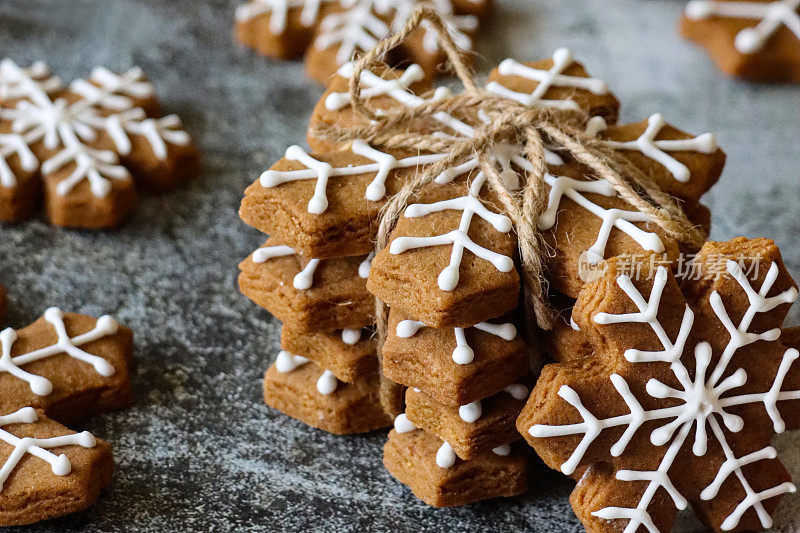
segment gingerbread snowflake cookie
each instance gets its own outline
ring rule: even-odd
[[[0,221],[15,222],[32,216],[42,202],[49,222],[57,225],[88,228],[104,228],[120,225],[131,212],[136,202],[137,189],[160,191],[172,189],[197,174],[199,158],[176,115],[161,116],[152,86],[139,68],[118,74],[103,68],[95,68],[88,80],[76,80],[67,87],[41,62],[25,69],[6,58],[0,64]]]
[[[570,501],[578,517],[591,531],[669,531],[678,510],[691,506],[708,528],[717,531],[740,531],[770,528],[772,514],[781,496],[796,490],[769,441],[777,433],[800,427],[800,373],[797,350],[782,345],[780,327],[798,292],[772,240],[739,238],[724,243],[707,243],[694,260],[695,274],[678,282],[666,266],[645,266],[638,276],[618,275],[618,260],[609,260],[606,275],[583,288],[572,315],[594,346],[589,357],[546,366],[516,426],[547,464],[579,479]]]
[[[781,81],[800,82],[800,0],[692,0],[687,5],[681,21],[681,30],[684,36],[705,47],[720,69],[731,75],[758,81]]]
[[[41,318],[28,327],[18,330],[8,328],[0,331],[0,466],[0,526],[27,524],[82,510],[92,504],[111,479],[113,460],[109,444],[97,439],[88,432],[76,433],[61,424],[76,423],[92,415],[128,406],[131,401],[128,368],[132,350],[132,332],[107,315],[98,319],[49,308]]]
[[[334,75],[339,67],[351,60],[354,54],[372,49],[379,41],[405,24],[416,5],[416,0],[252,0],[239,6],[236,11],[236,36],[243,43],[270,57],[292,59],[305,54],[307,74],[324,85]],[[453,39],[462,49],[471,50],[481,20],[488,16],[490,9],[490,0],[433,0],[432,4],[442,16]],[[437,38],[427,23],[412,34],[394,55],[393,62],[411,61],[421,66],[429,80],[445,58]]]

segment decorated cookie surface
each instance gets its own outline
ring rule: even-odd
[[[325,84],[341,65],[351,60],[354,54],[371,50],[380,40],[404,25],[411,15],[416,4],[414,0],[252,0],[239,6],[236,12],[236,35],[241,42],[268,56],[289,59],[305,54],[307,71],[310,77]],[[491,5],[490,0],[433,0],[432,5],[442,16],[452,37],[459,47],[470,51],[481,22],[489,13]],[[394,54],[394,62],[409,61],[422,65],[427,78],[433,77],[445,57],[431,26],[426,21]]]
[[[0,466],[0,525],[26,524],[60,516],[84,509],[93,503],[110,480],[113,464],[110,446],[87,432],[75,433],[60,424],[78,422],[94,414],[128,406],[132,401],[128,373],[132,347],[132,332],[107,315],[98,319],[49,308],[41,319],[20,330],[9,328],[0,331]]]
[[[24,69],[6,58],[0,64],[0,221],[15,222],[33,215],[43,198],[45,211],[50,223],[71,227],[104,228],[119,225],[130,213],[136,201],[136,189],[169,190],[195,175],[198,168],[198,157],[176,115],[161,116],[152,86],[139,68],[118,74],[98,66],[87,80],[76,80],[67,87],[41,62]]]
[[[639,276],[617,275],[617,260],[609,260],[606,275],[584,288],[572,313],[576,324],[595,346],[590,356],[546,366],[516,425],[547,464],[579,479],[571,500],[576,513],[587,528],[597,531],[669,531],[677,512],[690,504],[703,521],[715,531],[738,531],[770,528],[771,515],[782,495],[796,490],[770,443],[772,436],[798,426],[800,407],[800,370],[797,350],[781,344],[781,326],[791,303],[797,299],[797,288],[782,263],[780,253],[770,240],[738,238],[724,243],[706,243],[695,260],[697,275],[677,281],[666,266],[644,267]]]
[[[681,30],[684,35],[706,49],[720,69],[731,75],[759,81],[785,81],[800,82],[800,0],[691,0],[686,6],[681,23]]]

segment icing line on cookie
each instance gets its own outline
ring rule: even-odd
[[[541,438],[584,434],[583,439],[560,469],[567,474],[574,472],[591,444],[605,429],[626,426],[625,432],[609,450],[613,457],[619,457],[644,423],[655,421],[665,421],[650,432],[650,441],[656,446],[669,445],[656,471],[650,472],[619,470],[616,475],[621,481],[649,481],[636,509],[609,507],[591,513],[605,520],[628,519],[626,533],[632,533],[642,525],[651,531],[657,530],[647,509],[660,488],[667,492],[678,510],[686,508],[689,501],[675,489],[668,472],[691,429],[696,429],[692,452],[699,457],[705,455],[709,438],[707,426],[726,456],[713,481],[699,494],[702,500],[711,500],[716,497],[723,483],[733,475],[742,486],[746,496],[720,526],[724,531],[735,528],[746,511],[753,508],[765,530],[773,523],[762,501],[797,490],[793,484],[786,482],[759,492],[751,486],[741,467],[776,456],[775,449],[768,446],[742,457],[735,456],[722,425],[731,433],[742,431],[746,421],[725,409],[733,406],[762,404],[773,423],[775,433],[782,433],[786,427],[777,407],[779,401],[800,400],[800,390],[782,391],[784,380],[791,366],[800,356],[796,349],[786,349],[769,391],[735,395],[728,394],[747,383],[747,372],[741,367],[731,373],[730,365],[739,348],[760,341],[776,341],[781,333],[778,328],[758,333],[748,331],[757,313],[769,312],[777,306],[797,301],[797,289],[791,288],[771,297],[767,296],[779,274],[777,263],[772,263],[759,290],[754,289],[737,262],[729,260],[726,264],[727,272],[739,285],[748,298],[749,306],[737,326],[733,323],[720,294],[714,290],[709,297],[711,308],[730,336],[730,340],[711,369],[712,352],[710,343],[702,341],[695,346],[693,379],[681,359],[689,333],[694,325],[694,315],[687,305],[680,332],[672,342],[657,317],[661,299],[668,275],[666,268],[659,265],[648,302],[627,276],[618,276],[617,283],[640,311],[634,313],[620,314],[599,313],[593,318],[597,324],[637,323],[648,324],[662,343],[664,351],[645,352],[629,348],[624,357],[631,362],[666,362],[682,387],[677,390],[653,378],[646,385],[646,393],[653,398],[679,400],[678,405],[646,411],[631,391],[625,379],[613,373],[609,379],[631,413],[599,420],[585,407],[576,391],[567,385],[561,387],[557,394],[579,412],[584,422],[562,426],[534,425],[528,429],[531,436]]]
[[[93,448],[96,444],[96,440],[92,434],[86,431],[72,434],[48,438],[19,437],[7,431],[2,427],[14,424],[32,424],[39,420],[38,415],[32,407],[26,407],[14,412],[0,417],[0,439],[14,448],[0,470],[0,492],[2,492],[3,486],[13,471],[24,457],[29,454],[50,464],[53,475],[64,476],[71,472],[72,466],[67,456],[63,453],[57,456],[47,449],[51,448],[58,448],[66,446],[80,446],[86,448]]]
[[[745,55],[761,51],[773,35],[783,26],[793,33],[800,41],[800,15],[797,11],[800,7],[800,0],[778,0],[770,2],[735,1],[713,0],[692,0],[686,5],[685,12],[687,18],[695,20],[713,17],[754,19],[759,21],[755,26],[745,28],[738,32],[734,40],[734,45],[737,50]]]
[[[118,325],[112,317],[105,315],[98,319],[93,329],[83,334],[69,338],[63,318],[64,314],[60,309],[53,307],[45,311],[44,318],[53,328],[57,337],[56,342],[49,346],[15,356],[11,355],[13,346],[17,339],[17,332],[11,328],[7,328],[0,333],[0,373],[5,372],[28,383],[32,392],[39,396],[45,396],[51,394],[53,385],[48,379],[28,372],[22,369],[24,365],[57,355],[65,354],[72,358],[86,363],[92,366],[98,374],[107,377],[115,374],[115,368],[106,360],[98,356],[83,351],[79,347],[107,336],[115,334],[118,330]]]
[[[474,351],[469,345],[467,341],[464,328],[453,328],[456,341],[456,346],[453,351],[452,356],[454,362],[460,365],[471,363],[474,359]],[[481,322],[471,327],[501,338],[507,341],[511,341],[516,337],[517,333],[515,326],[510,323],[497,324],[485,322]],[[399,322],[396,327],[395,331],[397,336],[401,338],[409,338],[415,335],[421,329],[428,326],[420,321],[407,319]]]
[[[650,116],[645,130],[637,139],[629,141],[616,141],[607,139],[603,142],[616,150],[635,150],[665,167],[677,181],[684,183],[690,181],[691,173],[688,167],[667,153],[673,151],[688,151],[706,154],[711,154],[717,150],[716,136],[711,133],[705,133],[689,139],[663,140],[655,140],[661,130],[665,126],[665,122],[661,114],[657,113]],[[589,131],[595,134],[605,129],[605,122],[600,119],[603,123],[596,121]]]

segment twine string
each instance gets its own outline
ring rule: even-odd
[[[608,182],[620,196],[637,210],[645,214],[669,236],[698,248],[703,242],[702,232],[689,221],[675,198],[660,189],[651,178],[632,165],[624,163],[603,141],[586,135],[583,130],[590,117],[582,111],[527,106],[479,88],[462,55],[446,28],[440,14],[426,3],[420,3],[399,32],[386,38],[356,61],[349,84],[352,109],[367,120],[365,125],[344,128],[334,124],[317,126],[311,134],[339,144],[362,138],[376,148],[444,153],[442,158],[418,172],[384,205],[377,233],[376,254],[385,247],[396,222],[414,195],[444,172],[471,157],[476,157],[480,168],[503,211],[513,222],[517,235],[526,309],[542,330],[552,329],[554,314],[548,303],[544,268],[547,246],[536,223],[547,206],[545,142],[551,143],[589,169],[594,177]],[[464,93],[435,97],[426,94],[425,102],[414,107],[398,106],[377,112],[363,99],[361,73],[380,63],[387,53],[399,45],[426,20],[437,35],[448,60],[464,87]],[[499,142],[522,145],[530,166],[517,190],[505,181],[492,152]],[[443,134],[435,115],[443,112],[473,126],[473,135],[466,137]],[[376,315],[379,339],[386,337],[386,307],[376,299]]]

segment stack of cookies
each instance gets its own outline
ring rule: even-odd
[[[264,396],[267,404],[314,427],[338,434],[367,432],[387,425],[388,420],[379,402],[379,380],[375,339],[371,336],[374,319],[374,302],[366,289],[366,279],[369,269],[369,257],[365,254],[338,256],[336,250],[327,250],[317,242],[308,246],[284,233],[269,229],[273,236],[241,263],[239,283],[242,293],[283,321],[281,344],[282,349],[266,374],[264,382]],[[260,217],[254,204],[246,200],[242,207],[242,217],[256,225]]]
[[[375,301],[366,288],[378,218],[386,193],[394,194],[401,183],[400,178],[387,179],[383,161],[368,148],[356,144],[349,150],[340,150],[310,136],[308,141],[317,152],[308,151],[299,146],[291,146],[284,157],[248,188],[239,214],[245,222],[270,235],[265,244],[240,264],[239,284],[241,292],[282,321],[281,350],[265,377],[264,392],[267,404],[314,427],[338,434],[365,432],[390,425],[391,419],[381,406],[380,395],[382,379],[378,371],[377,344],[374,334]],[[313,116],[320,120],[329,112],[322,102]]]
[[[527,459],[514,426],[541,362],[540,352],[558,360],[560,352],[586,343],[566,319],[539,340],[518,326],[530,321],[518,308],[521,282],[516,266],[518,244],[513,226],[477,158],[466,158],[414,194],[389,236],[389,242],[368,265],[385,204],[406,183],[447,155],[442,153],[377,148],[364,141],[336,142],[319,134],[332,124],[343,131],[369,127],[370,123],[352,108],[348,88],[353,66],[343,65],[314,110],[307,138],[313,153],[295,145],[248,189],[240,213],[245,221],[273,237],[241,265],[241,291],[284,321],[281,354],[264,381],[267,403],[316,427],[341,432],[365,431],[385,425],[389,414],[396,420],[383,454],[387,469],[425,502],[437,506],[461,505],[481,499],[520,494],[526,487]],[[590,76],[566,49],[558,49],[550,59],[527,63],[505,60],[490,76],[486,91],[524,105],[579,110],[593,117],[584,132],[616,154],[617,164],[648,175],[664,190],[679,198],[697,226],[708,226],[708,212],[697,200],[718,179],[725,158],[710,135],[691,136],[669,125],[657,113],[642,123],[615,125],[620,105],[603,81]],[[682,252],[677,240],[619,196],[613,188],[555,146],[547,146],[547,206],[538,224],[547,250],[547,275],[553,301],[567,311],[595,266],[608,257],[652,254],[671,264]],[[413,64],[403,71],[381,68],[361,72],[362,98],[373,109],[414,108],[448,94],[447,88],[432,90],[422,70]],[[506,188],[517,189],[531,168],[523,146],[498,141],[490,158]],[[420,121],[419,132],[446,138],[469,138],[479,126],[444,112],[435,114],[436,124]],[[378,348],[364,331],[375,322],[373,295],[389,306],[386,342]],[[384,379],[375,376],[377,348],[380,360]],[[359,413],[358,422],[342,412]]]

